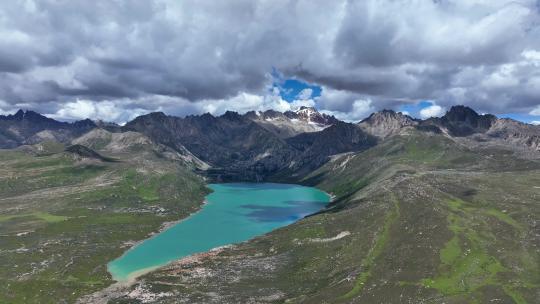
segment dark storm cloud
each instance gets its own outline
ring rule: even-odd
[[[540,105],[540,33],[539,2],[535,0],[511,1],[375,1],[251,1],[27,1],[3,1],[0,6],[0,110],[9,111],[21,106],[63,115],[77,112],[77,107],[85,107],[80,113],[98,113],[99,105],[108,105],[110,112],[163,110],[178,114],[221,110],[229,105],[232,110],[252,105],[285,106],[274,94],[267,97],[272,79],[271,73],[275,68],[286,77],[302,79],[323,86],[322,96],[313,102],[322,109],[337,113],[353,112],[354,119],[369,111],[428,99],[444,107],[459,103],[469,104],[481,111],[508,112],[529,112]]]

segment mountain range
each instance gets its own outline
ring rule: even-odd
[[[419,120],[399,112],[384,110],[373,114],[358,123],[347,123],[308,107],[302,107],[295,111],[279,112],[272,110],[261,112],[250,111],[243,115],[229,111],[219,117],[208,114],[188,116],[184,118],[171,116],[158,112],[140,116],[122,126],[109,123],[97,122],[88,119],[69,123],[56,121],[32,111],[19,110],[15,115],[0,116],[0,148],[13,148],[23,145],[34,144],[47,140],[68,144],[92,130],[99,129],[113,133],[138,132],[154,143],[163,145],[183,154],[192,154],[202,162],[206,174],[219,181],[242,180],[271,180],[274,175],[282,176],[284,171],[293,175],[314,170],[329,160],[331,155],[365,150],[387,138],[413,129],[421,132],[436,133],[470,144],[492,144],[507,145],[518,150],[540,151],[540,127],[508,119],[500,119],[491,114],[480,115],[470,108],[463,106],[454,106],[442,117]],[[85,135],[87,141],[92,135],[101,136],[96,132]]]

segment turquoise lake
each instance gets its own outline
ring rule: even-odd
[[[204,252],[216,247],[245,241],[296,221],[325,207],[330,200],[330,196],[324,192],[315,188],[286,184],[262,183],[232,183],[228,184],[212,184],[208,186],[214,191],[206,197],[206,203],[199,211],[164,231],[144,241],[125,252],[122,256],[108,264],[108,270],[116,281],[123,281],[146,270],[165,265],[174,260],[197,253]]]

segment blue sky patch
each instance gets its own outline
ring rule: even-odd
[[[420,116],[419,112],[423,109],[428,107],[434,104],[433,102],[425,100],[427,101],[422,101],[415,104],[411,104],[401,105],[397,110],[403,112],[408,112],[408,115],[419,118]],[[527,114],[509,113],[507,114],[497,114],[496,116],[500,118],[510,118],[519,121],[527,123],[540,122],[540,116],[533,115]]]
[[[273,78],[274,78],[273,87],[277,87],[280,91],[280,95],[285,101],[291,102],[298,98],[298,96],[302,90],[307,89],[307,88],[312,89],[312,98],[321,96],[322,88],[318,85],[312,84],[296,79],[292,78],[284,79],[282,75],[278,71],[274,70],[272,74]]]
[[[430,101],[421,101],[415,104],[409,104],[401,105],[398,110],[399,111],[403,112],[407,112],[409,116],[416,117],[420,117],[419,112],[423,109],[433,105],[434,103]]]
[[[289,102],[291,102],[298,98],[298,96],[302,90],[307,89],[307,88],[312,89],[312,98],[320,96],[322,91],[320,86],[314,85],[309,84],[295,79],[288,79],[281,83],[274,83],[274,86],[277,86],[280,90],[280,94],[283,99]]]
[[[507,113],[509,114],[502,114],[496,115],[497,117],[502,118],[509,118],[527,123],[540,122],[540,116],[527,114]]]

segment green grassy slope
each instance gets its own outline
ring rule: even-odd
[[[136,288],[156,297],[162,304],[183,301],[195,303],[348,303],[535,303],[540,296],[540,271],[538,223],[540,216],[540,165],[537,161],[520,159],[505,150],[481,151],[466,147],[442,136],[414,132],[408,135],[395,137],[363,153],[342,155],[305,178],[300,182],[319,187],[335,195],[336,199],[329,210],[238,246],[182,262],[146,275],[128,291]],[[132,303],[134,299],[125,296],[114,299],[112,303]]]
[[[52,153],[36,156],[18,151],[0,150],[0,303],[73,303],[80,296],[103,288],[111,284],[112,280],[106,269],[107,263],[124,252],[133,242],[146,238],[150,233],[158,230],[163,222],[177,220],[195,211],[200,205],[207,190],[202,181],[184,166],[156,157],[144,156],[144,164],[137,155],[123,155],[119,162],[77,161],[68,153]]]

